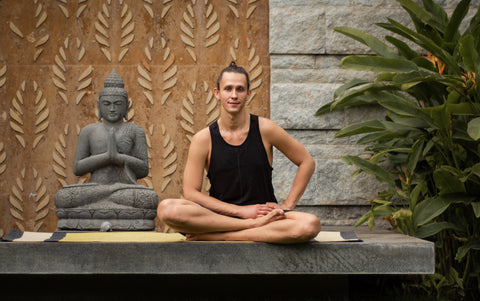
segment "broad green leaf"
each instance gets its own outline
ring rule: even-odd
[[[374,95],[378,100],[379,104],[387,109],[392,111],[397,114],[406,116],[413,117],[423,120],[430,124],[434,124],[432,118],[426,114],[417,106],[410,100],[390,93],[378,93]]]
[[[480,240],[475,240],[477,241],[471,241],[466,244],[463,246],[459,247],[455,258],[456,260],[461,261],[468,252],[472,249],[476,250],[480,250]]]
[[[458,29],[461,23],[469,9],[470,4],[470,0],[462,0],[456,7],[451,17],[449,22],[446,27],[444,37],[447,42],[454,42],[454,39],[457,34],[458,36]]]
[[[354,105],[371,103],[375,103],[378,101],[365,93],[369,92],[385,90],[393,90],[398,88],[387,85],[383,83],[374,83],[362,86],[356,89],[352,89],[345,93],[340,97],[331,103],[330,110],[336,110],[353,104]]]
[[[315,115],[317,116],[331,112],[331,106],[332,102],[330,102],[322,106],[316,111]]]
[[[343,58],[341,61],[341,65],[346,68],[362,71],[367,71],[379,73],[386,72],[408,72],[413,71],[418,69],[417,65],[409,61],[404,59],[386,58],[377,56],[363,55],[353,55]]]
[[[473,166],[471,168],[469,172],[470,172],[478,176],[479,178],[480,176],[480,163],[478,163]]]
[[[464,172],[464,176],[458,179],[464,183],[468,181],[471,178],[469,177],[474,177],[476,176],[480,178],[480,163],[478,163],[466,169],[462,172]],[[479,146],[480,148],[480,145]]]
[[[373,134],[368,134],[364,136],[357,141],[357,144],[361,145],[365,144],[369,144],[369,143],[381,141],[390,140],[394,138],[400,137],[400,135],[396,133],[393,133],[389,131],[380,131],[382,132],[371,133]]]
[[[454,193],[465,192],[465,187],[463,183],[454,175],[450,172],[443,168],[439,168],[434,171],[433,176],[435,184],[437,187],[439,195],[445,195]]]
[[[391,215],[394,210],[391,206],[384,204],[386,205],[375,206],[372,210],[375,216],[387,216]]]
[[[479,140],[480,138],[480,117],[477,117],[469,122],[468,124],[467,133],[475,140]]]
[[[370,83],[371,82],[366,80],[360,79],[353,79],[337,88],[335,92],[334,93],[334,98],[336,98],[343,94],[346,91],[352,88],[366,84]]]
[[[456,115],[478,115],[478,112],[480,112],[480,103],[468,103],[464,102],[466,103],[461,103],[455,104],[447,103],[446,106],[446,111],[449,113]],[[430,110],[427,107],[426,110]]]
[[[367,46],[374,52],[378,55],[388,58],[398,58],[398,55],[389,47],[377,38],[371,35],[356,29],[347,27],[335,27],[332,29],[352,38],[362,43]]]
[[[403,56],[407,59],[411,59],[421,56],[418,53],[410,48],[407,43],[404,42],[391,36],[386,36],[385,39],[392,44],[398,49],[399,54]]]
[[[361,94],[343,98],[342,101],[334,101],[331,106],[332,110],[338,110],[346,107],[350,107],[368,105],[376,104],[377,103],[376,99],[375,99],[366,93],[365,94]]]
[[[473,33],[478,27],[477,27],[480,23],[480,5],[477,9],[477,11],[474,16],[471,20],[469,26],[465,32],[464,31],[464,35]],[[479,35],[475,35],[473,36],[477,36]]]
[[[360,123],[354,124],[346,127],[340,130],[335,134],[335,138],[345,137],[350,136],[366,133],[381,131],[385,129],[381,122],[377,120],[373,119],[375,120],[371,120]]]
[[[415,169],[423,151],[424,141],[421,140],[417,140],[412,147],[412,152],[409,154],[408,159],[408,164],[407,169],[410,173],[414,173]]]
[[[355,224],[354,226],[357,227],[361,225],[367,221],[371,215],[372,215],[374,214],[370,211],[369,211],[363,215]]]
[[[426,128],[429,126],[428,123],[423,120],[417,118],[409,117],[402,116],[391,111],[387,111],[386,113],[389,118],[394,122],[405,126],[419,128]]]
[[[376,199],[369,201],[375,204],[389,205],[393,205],[394,204],[390,201],[380,199]]]
[[[373,213],[369,216],[367,223],[370,230],[374,227],[375,223],[375,217]]]
[[[447,101],[447,111],[448,109],[448,105],[455,104],[457,104],[459,102],[461,95],[461,94],[457,92],[459,91],[453,90],[448,94]]]
[[[412,190],[409,196],[410,198],[410,208],[415,208],[418,202],[420,194],[424,192],[427,187],[427,184],[425,180],[423,180],[417,184]]]
[[[384,72],[382,73],[381,73],[376,77],[374,81],[377,82],[388,82],[392,81],[397,74],[396,72]]]
[[[474,72],[478,75],[478,54],[475,48],[475,40],[473,36],[471,35],[466,35],[460,39],[459,46],[459,50],[461,55],[463,59],[464,66],[466,67],[467,71]]]
[[[334,96],[335,101],[330,102],[322,106],[316,111],[315,115],[318,116],[323,114],[328,113],[336,109],[339,109],[345,106],[352,106],[368,104],[374,103],[377,101],[369,96],[363,94],[367,90],[370,89],[370,85],[359,90],[351,90],[350,89],[370,83],[370,81],[359,79],[354,79],[341,86],[335,91]],[[348,93],[344,93],[348,90],[350,90]],[[342,96],[339,98],[337,97]]]
[[[389,173],[384,169],[379,166],[357,156],[346,155],[342,157],[343,161],[348,164],[354,164],[365,172],[372,175],[376,177],[377,180],[381,183],[386,184],[391,186],[395,186],[395,182]]]
[[[422,132],[416,128],[407,126],[397,123],[389,121],[382,121],[381,123],[384,125],[385,129],[394,133],[396,133],[403,136],[409,136],[421,134]]]
[[[447,24],[448,20],[448,16],[444,9],[439,5],[435,2],[431,0],[423,0],[423,4],[425,8],[425,10],[429,12],[432,16],[441,26],[445,26]]]
[[[446,108],[446,104],[444,104],[439,106],[433,107],[422,108],[421,110],[429,115],[434,121],[432,124],[434,127],[442,129],[446,131],[450,130],[451,128],[450,115],[447,111]]]
[[[380,26],[388,30],[398,34],[412,41],[431,53],[435,56],[439,58],[442,63],[446,64],[449,69],[451,69],[454,74],[459,74],[459,68],[456,62],[449,53],[439,46],[432,40],[428,37],[422,35],[414,31],[394,20],[388,18],[390,24],[383,23],[377,24]]]
[[[473,209],[474,213],[476,217],[476,218],[480,218],[480,202],[472,202],[471,205]]]
[[[412,211],[409,209],[402,208],[394,213],[393,216],[396,219],[408,219],[412,217]]]
[[[429,140],[426,145],[423,151],[422,155],[425,157],[429,152],[435,144],[436,143],[432,140]]]
[[[438,30],[442,28],[441,24],[440,24],[435,20],[421,7],[414,2],[410,0],[397,0],[411,16],[413,20],[414,16],[416,18],[423,22],[423,23],[428,24],[434,28],[438,29]]]
[[[439,196],[437,197],[433,197],[425,200],[419,203],[416,207],[414,211],[414,217],[413,215],[414,222],[417,226],[421,226],[430,222],[436,217],[443,213],[447,209],[451,203],[451,200],[447,198],[443,198]]]
[[[415,237],[422,238],[427,238],[432,236],[440,232],[449,229],[458,230],[462,231],[455,224],[447,222],[439,222],[437,223],[430,223],[422,226],[417,229],[415,233]]]
[[[440,83],[448,85],[457,85],[459,80],[453,80],[450,78],[441,75],[435,71],[428,70],[428,69],[423,68],[418,70],[402,73],[397,74],[393,80],[391,84],[402,85],[402,91],[407,91],[411,87],[420,83]]]

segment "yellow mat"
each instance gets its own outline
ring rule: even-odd
[[[149,232],[90,232],[88,233],[66,233],[65,237],[58,240],[61,242],[174,242],[185,241],[185,236],[178,233],[171,233]]]

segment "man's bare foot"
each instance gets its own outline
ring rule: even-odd
[[[186,241],[223,241],[228,240],[226,237],[226,233],[230,233],[228,232],[216,232],[212,233],[204,233],[186,234]]]

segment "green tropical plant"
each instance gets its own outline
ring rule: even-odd
[[[342,59],[341,66],[351,69],[376,73],[375,80],[354,79],[341,86],[335,91],[333,100],[318,109],[317,115],[354,106],[377,104],[385,109],[385,120],[370,120],[348,126],[337,132],[336,137],[359,136],[358,144],[365,145],[365,156],[346,155],[342,157],[345,162],[359,167],[356,173],[365,172],[370,174],[387,187],[371,201],[371,208],[356,224],[368,223],[370,228],[374,226],[376,216],[383,216],[401,233],[435,241],[437,248],[436,253],[437,273],[428,279],[429,284],[422,287],[436,291],[439,296],[454,289],[455,295],[479,296],[480,276],[480,79],[478,75],[480,62],[480,8],[462,32],[460,28],[471,6],[469,0],[460,1],[450,17],[443,8],[431,0],[423,0],[423,7],[410,0],[397,0],[410,16],[414,30],[392,19],[376,25],[396,35],[385,35],[385,43],[371,35],[353,28],[337,27],[333,29],[369,47],[373,55],[351,55]]]

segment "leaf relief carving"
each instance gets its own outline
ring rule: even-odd
[[[214,96],[213,92],[209,88],[207,82],[204,82],[204,89],[207,94],[206,102],[205,102],[207,107],[206,111],[207,119],[207,126],[208,126],[214,122],[219,118],[220,114],[220,110],[218,106],[218,101]]]
[[[6,71],[7,73],[7,67],[6,65],[1,68],[0,69],[0,88],[2,88],[5,84],[7,80]]]
[[[15,219],[15,223],[19,230],[25,231],[24,205],[24,201],[22,196],[23,188],[23,182],[25,178],[25,167],[21,172],[21,178],[16,177],[16,183],[12,186],[11,190],[11,194],[9,196],[10,211],[11,216]]]
[[[53,170],[57,176],[57,179],[60,183],[62,187],[68,185],[67,180],[66,182],[67,176],[66,171],[67,167],[66,162],[67,157],[66,153],[66,143],[65,138],[68,134],[68,123],[64,128],[64,132],[60,134],[54,144],[54,150],[52,154],[53,163],[52,166]]]
[[[35,192],[30,195],[34,196],[34,222],[33,231],[39,231],[43,224],[45,219],[49,212],[49,208],[48,207],[50,200],[46,187],[43,182],[42,177],[39,177],[39,174],[36,169],[33,169],[34,180],[35,184]]]
[[[190,142],[195,132],[194,129],[194,107],[195,101],[192,92],[195,92],[196,88],[196,82],[193,82],[191,91],[187,91],[187,95],[182,102],[182,107],[180,111],[180,114],[183,120],[179,121],[182,127],[187,133],[187,137]]]
[[[25,86],[26,84],[25,81],[21,84],[20,90],[17,90],[16,96],[12,100],[12,106],[9,111],[10,119],[10,127],[16,132],[15,137],[20,144],[25,150],[26,144],[24,134],[25,134],[24,127],[24,112],[23,105],[24,107],[23,94],[21,94],[25,92]]]
[[[35,103],[35,117],[34,130],[35,138],[33,144],[33,149],[35,149],[45,134],[40,134],[47,129],[49,125],[49,121],[48,119],[50,112],[47,106],[47,100],[43,97],[43,93],[38,89],[38,84],[34,80],[34,90],[36,94]]]
[[[5,149],[4,144],[3,142],[0,142],[0,175],[2,175],[5,171],[7,166],[6,159],[7,157]]]
[[[175,147],[174,143],[168,134],[164,125],[161,125],[163,141],[162,147],[163,145],[163,163],[162,167],[163,171],[163,177],[161,185],[161,192],[164,192],[167,187],[171,181],[171,176],[176,172],[177,168],[177,152],[175,151]]]
[[[35,8],[34,17],[36,20],[35,28],[36,32],[34,34],[32,39],[26,39],[32,44],[33,48],[33,61],[36,63],[43,51],[43,46],[48,42],[50,35],[44,31],[40,30],[40,28],[45,22],[48,16],[42,4],[35,1],[34,4],[36,5]],[[10,20],[9,25],[10,30],[17,36],[22,39],[24,39],[24,35],[21,29],[14,23]]]

